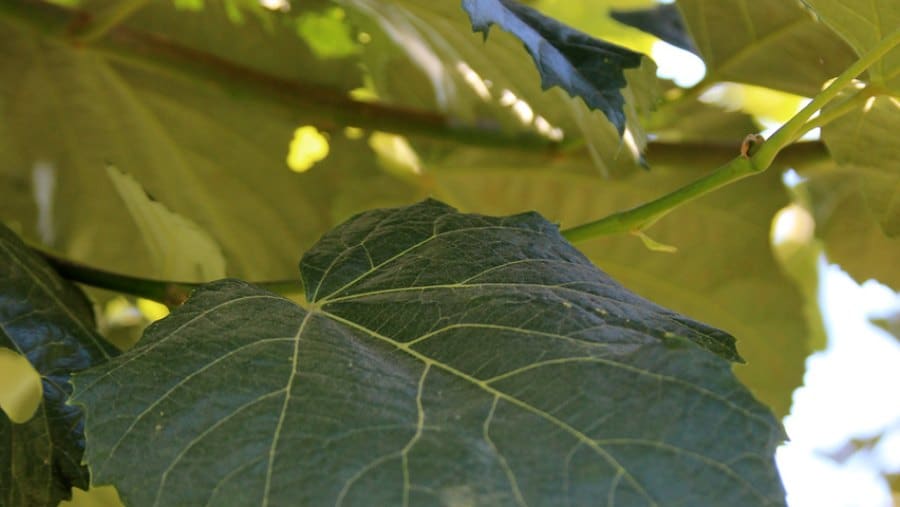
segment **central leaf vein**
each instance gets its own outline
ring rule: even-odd
[[[552,415],[504,392],[447,364],[441,363],[411,348],[407,344],[399,342],[371,330],[354,322],[333,314],[323,312],[324,315],[336,321],[361,331],[379,340],[386,342],[418,359],[427,365],[433,365],[478,387],[490,394],[505,400],[518,407],[532,413],[558,427],[593,450],[599,456],[616,470],[621,470],[637,491],[654,506],[658,505],[641,484],[615,458],[592,439],[574,427]]]

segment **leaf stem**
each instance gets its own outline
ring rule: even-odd
[[[64,278],[91,286],[114,291],[159,302],[170,308],[180,306],[196,288],[201,287],[205,283],[181,282],[143,278],[102,270],[80,263],[43,249],[32,246],[32,250],[42,257]],[[302,294],[302,286],[299,280],[280,280],[274,281],[255,282],[254,285],[282,295]]]
[[[739,155],[710,174],[659,198],[631,209],[613,214],[595,221],[562,231],[563,236],[570,241],[575,242],[606,235],[643,230],[651,225],[679,206],[736,181],[768,169],[782,149],[794,142],[806,132],[809,118],[832,100],[855,78],[900,43],[900,28],[898,28],[861,57],[824,88],[815,98],[783,125],[748,158]]]
[[[755,173],[751,161],[742,157],[736,157],[710,174],[661,197],[631,209],[609,215],[598,220],[562,231],[562,235],[571,242],[582,241],[600,236],[643,230],[652,225],[668,213],[679,206],[742,178]]]

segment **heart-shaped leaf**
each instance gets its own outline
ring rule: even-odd
[[[0,415],[0,489],[0,506],[55,506],[63,499],[69,497],[72,485],[87,489],[88,482],[87,469],[80,464],[83,451],[82,414],[78,408],[65,404],[71,389],[68,383],[70,373],[104,361],[116,353],[94,330],[92,309],[83,294],[74,286],[63,280],[41,259],[27,248],[13,232],[0,224],[0,346],[13,350],[27,358],[42,377],[43,400],[33,417],[22,424],[14,424],[4,415]]]
[[[594,505],[605,502],[626,505],[783,505],[783,492],[773,461],[774,448],[784,435],[776,421],[733,377],[726,358],[736,358],[731,336],[655,305],[623,289],[561,238],[556,227],[533,212],[501,218],[462,214],[434,200],[409,207],[363,213],[327,234],[301,261],[301,273],[310,303],[309,309],[237,280],[214,282],[197,291],[185,305],[151,327],[135,348],[111,362],[75,376],[75,400],[87,409],[88,459],[95,483],[115,483],[128,505],[234,504],[347,505]]]

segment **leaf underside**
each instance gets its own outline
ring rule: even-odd
[[[691,35],[707,66],[707,79],[714,81],[731,81],[758,85],[809,97],[815,96],[827,80],[836,76],[856,60],[853,50],[827,27],[816,21],[798,2],[779,0],[678,0],[677,5],[682,13]]]
[[[819,19],[838,34],[861,56],[867,52],[900,26],[900,4],[894,0],[873,0],[863,3],[856,3],[833,0],[803,0],[816,14]],[[868,69],[869,78],[874,83],[900,93],[900,47],[895,47]]]
[[[89,302],[76,287],[64,281],[45,263],[25,246],[9,229],[0,224],[0,346],[13,350],[25,356],[42,377],[43,400],[35,415],[24,424],[14,424],[4,414],[0,414],[0,506],[56,506],[62,499],[70,497],[71,486],[86,488],[88,484],[87,469],[81,465],[84,442],[82,431],[82,416],[79,409],[66,404],[71,388],[67,382],[70,373],[104,361],[116,353],[93,329],[93,314]]]
[[[434,200],[405,208],[373,211],[359,215],[327,234],[300,262],[310,307],[306,310],[281,297],[236,280],[214,282],[197,291],[185,305],[150,327],[137,347],[113,361],[74,377],[75,401],[87,410],[88,459],[95,483],[114,483],[128,505],[210,504],[215,505],[526,505],[783,505],[783,493],[772,455],[783,434],[776,420],[732,376],[727,359],[736,359],[731,336],[640,299],[619,286],[561,238],[556,227],[533,213],[500,218],[461,214]]]

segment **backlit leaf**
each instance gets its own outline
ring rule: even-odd
[[[236,280],[209,283],[169,316],[150,327],[139,345],[118,359],[75,377],[75,401],[87,409],[88,457],[95,483],[115,483],[127,505],[219,504],[364,505],[596,505],[598,501],[626,505],[785,505],[772,454],[783,434],[776,420],[732,377],[726,357],[735,358],[731,336],[634,296],[595,267],[560,237],[556,227],[533,213],[500,218],[461,214],[433,200],[410,207],[366,212],[328,233],[300,262],[309,308]],[[118,411],[103,410],[114,400]]]
[[[146,242],[156,276],[165,279],[191,282],[196,281],[208,281],[225,277],[225,261],[219,245],[204,231],[193,222],[169,210],[165,206],[151,198],[134,178],[114,167],[107,165],[107,174],[136,224]]]
[[[14,351],[27,358],[42,378],[43,400],[34,416],[22,424],[12,423],[5,414],[0,414],[0,503],[8,507],[56,506],[62,498],[68,498],[72,486],[87,487],[89,475],[81,463],[84,442],[81,410],[65,403],[71,390],[68,380],[71,373],[102,362],[116,353],[93,329],[93,314],[89,303],[79,289],[62,279],[45,263],[25,246],[9,229],[0,224],[0,346]]]
[[[900,132],[900,99],[888,96],[870,97],[863,106],[834,120],[822,128],[822,138],[835,161],[844,168],[849,177],[859,181],[869,209],[888,237],[900,237],[900,145],[896,141],[897,132]]]
[[[395,204],[419,197],[412,187],[378,169],[373,159],[338,135],[331,138],[332,155],[304,175],[291,172],[285,160],[295,128],[313,122],[307,111],[268,93],[256,93],[214,76],[181,74],[172,68],[76,46],[0,17],[0,117],[0,172],[0,216],[22,222],[25,237],[39,236],[38,226],[44,218],[55,235],[52,245],[73,258],[110,270],[159,278],[146,238],[122,204],[104,170],[106,163],[125,169],[163,206],[203,228],[222,249],[230,274],[256,279],[276,279],[292,273],[297,251],[309,245],[348,211],[357,212],[374,205]],[[251,19],[238,26],[219,19],[211,4],[201,13],[175,11],[168,2],[155,2],[128,20],[138,28],[165,28],[160,37],[170,42],[174,39],[204,50],[211,41],[228,41],[228,45],[212,49],[210,59],[227,53],[231,63],[244,63],[252,47],[261,56],[242,72],[272,71],[272,77],[289,80],[321,68],[316,63],[284,65],[296,50],[281,40],[279,31],[267,39],[265,29]],[[48,206],[37,206],[28,186],[39,169],[56,176]],[[342,190],[351,179],[363,189],[344,203]],[[288,47],[276,58],[258,47],[269,43],[273,51]],[[218,28],[222,31],[201,42],[201,36]],[[290,28],[294,45],[303,45]],[[320,79],[344,80],[339,74]],[[273,70],[277,59],[282,70]]]
[[[816,95],[827,80],[836,76],[856,59],[852,49],[823,24],[817,22],[798,2],[787,0],[680,0],[676,3],[681,10],[690,32],[707,66],[707,77],[713,81],[731,81],[759,85],[810,97]]]
[[[847,2],[839,0],[803,0],[805,4],[809,5],[820,19],[847,41],[860,56],[866,53],[885,37],[900,27],[900,4],[895,0],[872,0],[865,2]],[[900,47],[895,47],[868,69],[872,82],[889,88],[900,93]]]
[[[805,185],[809,188],[811,206],[816,222],[816,234],[824,241],[826,253],[830,261],[838,264],[859,283],[874,278],[896,290],[900,289],[900,272],[897,268],[898,253],[900,249],[900,237],[888,237],[878,223],[870,207],[864,191],[864,176],[856,174],[852,168],[832,170],[824,173],[811,174]]]

